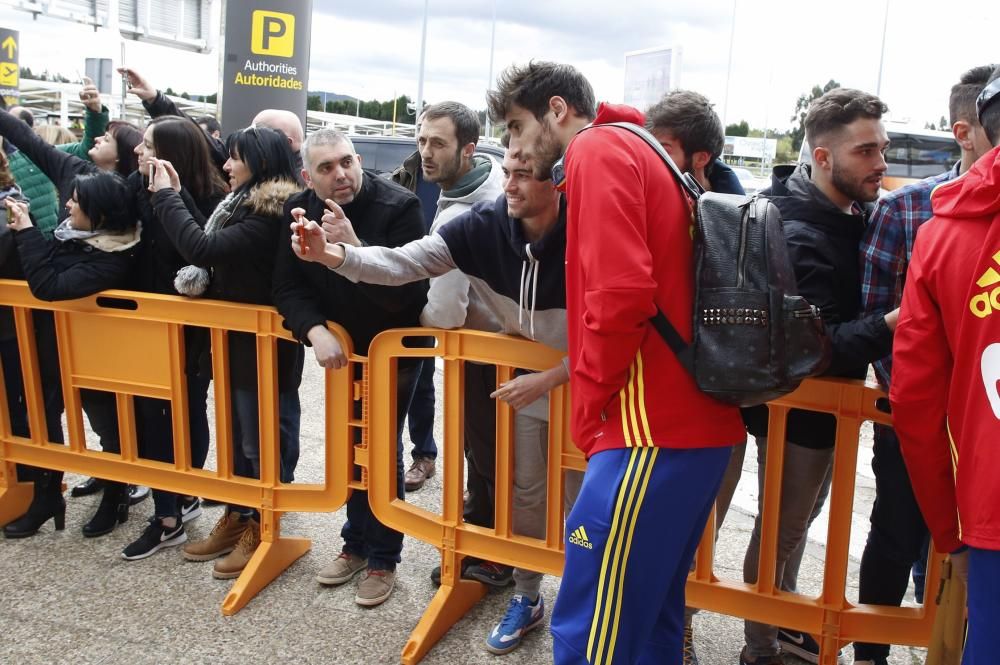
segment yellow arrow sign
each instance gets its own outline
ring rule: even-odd
[[[10,60],[14,58],[14,52],[17,48],[17,44],[12,36],[8,36],[0,45],[0,49],[6,50],[7,54],[7,59]]]
[[[0,63],[0,86],[13,87],[18,87],[19,72],[18,67],[15,63]]]

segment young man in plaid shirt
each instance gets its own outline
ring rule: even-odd
[[[918,228],[932,216],[931,192],[939,185],[963,174],[992,147],[976,115],[976,100],[995,67],[990,65],[969,69],[951,90],[949,104],[952,130],[961,149],[961,160],[948,171],[893,191],[879,200],[861,245],[862,285],[862,302],[865,314],[886,313],[900,306],[906,272]],[[871,516],[871,526],[861,564],[859,601],[868,604],[899,606],[907,589],[911,567],[921,557],[922,547],[927,537],[927,529],[914,496],[895,432],[891,427],[875,425],[873,469],[876,481],[876,499]],[[855,647],[855,663],[878,665],[887,663],[890,646],[858,643]],[[878,380],[884,389],[889,390],[891,356],[875,364]]]

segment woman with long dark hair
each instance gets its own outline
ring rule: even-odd
[[[184,295],[266,305],[272,304],[271,287],[276,250],[283,236],[283,208],[286,200],[301,189],[295,179],[294,157],[284,135],[273,129],[252,127],[234,132],[226,141],[230,157],[224,166],[232,191],[216,208],[203,228],[189,213],[180,195],[181,181],[170,161],[155,160],[156,175],[151,185],[153,205],[163,230],[176,248],[192,265],[178,271],[175,286]],[[233,417],[235,473],[260,478],[256,339],[253,334],[232,332],[228,335],[231,397]],[[239,576],[260,542],[259,516],[244,508],[230,505],[207,539],[186,545],[182,553],[190,560],[205,561],[228,555],[215,563],[213,575],[220,580]],[[282,482],[291,482],[298,453],[300,404],[297,396],[302,373],[303,353],[301,345],[283,340],[277,341],[279,425]]]
[[[174,283],[177,272],[188,263],[174,245],[153,208],[149,186],[152,164],[159,160],[168,160],[174,167],[179,189],[177,195],[187,213],[198,227],[203,225],[205,217],[211,214],[228,189],[213,161],[206,136],[194,122],[185,117],[163,116],[151,121],[135,151],[138,161],[137,169],[128,179],[143,228],[143,238],[132,287],[148,292],[177,295]],[[186,374],[192,465],[197,468],[204,467],[209,447],[209,431],[207,415],[207,397],[211,376],[211,367],[208,358],[210,343],[206,329],[185,327]],[[184,542],[183,523],[201,514],[200,499],[154,489],[154,515],[144,532],[123,550],[122,556],[129,560],[144,558],[169,545]],[[143,441],[143,456],[157,461],[174,462],[171,406],[168,401],[148,398],[135,398],[137,419]]]
[[[76,176],[71,182],[71,194],[66,204],[68,215],[55,230],[53,240],[47,240],[32,223],[27,204],[9,197],[4,200],[24,276],[33,295],[40,300],[53,301],[81,298],[107,289],[123,287],[127,281],[139,242],[139,232],[124,179],[116,173],[99,172]],[[61,493],[62,472],[35,470],[33,499],[26,514],[4,527],[5,536],[16,538],[33,535],[49,518],[54,519],[57,531],[64,528],[65,502]],[[100,436],[106,452],[119,452],[116,409],[113,395],[89,390],[81,390],[81,401],[93,428]],[[51,360],[58,358],[53,317],[49,311],[34,312],[38,358]],[[85,536],[95,525],[95,517],[84,528]],[[43,382],[53,379],[43,374]],[[58,380],[58,362],[54,371]]]

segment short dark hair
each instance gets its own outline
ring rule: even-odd
[[[588,80],[572,65],[541,61],[533,61],[523,66],[511,65],[499,75],[497,89],[487,92],[488,114],[492,121],[502,123],[513,106],[517,105],[531,112],[538,120],[542,119],[548,110],[550,97],[561,96],[577,114],[590,120],[596,118],[596,105],[594,92]]]
[[[173,116],[159,116],[151,121],[149,126],[155,128],[152,137],[156,158],[170,161],[178,173],[183,188],[187,190],[195,200],[205,200],[226,190],[226,185],[213,159],[208,137],[201,128],[187,117]]]
[[[278,130],[261,126],[253,126],[233,132],[227,139],[227,149],[231,157],[236,157],[246,164],[251,174],[250,179],[240,187],[240,191],[247,191],[259,183],[274,180],[286,180],[296,183],[296,170],[294,154],[286,136]]]
[[[108,123],[106,130],[115,140],[117,157],[115,171],[121,175],[126,177],[138,168],[138,158],[134,150],[143,140],[143,135],[136,126],[128,122],[119,120],[113,120]]]
[[[126,180],[116,172],[97,172],[92,174],[79,175],[74,178],[73,185],[76,195],[76,200],[82,211],[90,220],[95,231],[101,230],[116,233],[120,233],[136,226],[137,217],[129,202],[133,198],[130,194]]]
[[[215,117],[209,116],[201,116],[194,121],[208,134],[210,135],[217,131],[221,132],[221,126],[219,122]]]
[[[879,119],[888,111],[887,105],[876,96],[859,90],[847,88],[836,88],[827,92],[810,104],[804,123],[806,140],[811,148],[815,148],[817,139],[833,134],[860,118]]]
[[[979,120],[991,144],[995,147],[1000,145],[1000,100],[994,100],[984,109],[979,117]],[[993,72],[986,83],[987,85],[1000,78],[1000,65]]]
[[[444,101],[427,106],[422,112],[420,121],[435,120],[446,117],[451,119],[454,125],[456,137],[460,148],[470,143],[477,144],[480,133],[480,124],[476,113],[465,105],[454,101]]]
[[[976,99],[987,83],[996,66],[991,64],[972,68],[962,74],[958,83],[951,87],[949,102],[949,121],[952,126],[958,121],[977,122]]]
[[[713,109],[713,105],[705,96],[693,91],[683,90],[676,90],[668,93],[646,111],[646,126],[650,131],[659,129],[669,131],[680,143],[684,153],[689,160],[694,152],[709,152],[713,163],[722,153],[725,141],[724,130],[719,116]]]

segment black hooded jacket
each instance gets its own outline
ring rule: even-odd
[[[846,214],[839,209],[811,182],[808,165],[776,167],[772,175],[772,186],[761,194],[769,197],[781,213],[791,261],[795,271],[799,294],[820,310],[832,348],[832,360],[824,376],[865,379],[870,363],[891,353],[892,335],[881,313],[862,317],[859,247],[868,217],[868,211],[858,214]],[[832,415],[793,410],[788,419],[787,439],[808,448],[826,448],[834,446],[836,422]],[[767,434],[767,407],[754,407],[743,412],[748,431],[756,437]]]
[[[367,355],[370,342],[378,333],[391,328],[420,326],[419,315],[426,302],[427,280],[396,287],[355,284],[320,264],[301,261],[292,251],[288,229],[292,221],[290,211],[297,207],[305,208],[307,219],[320,220],[326,208],[313,190],[309,189],[288,199],[284,209],[283,232],[278,243],[273,286],[274,303],[285,320],[285,326],[303,343],[309,345],[307,331],[330,320],[343,326],[351,337],[357,354]],[[424,224],[419,201],[416,196],[395,183],[364,173],[360,190],[352,202],[341,207],[362,244],[396,247],[424,236]]]

